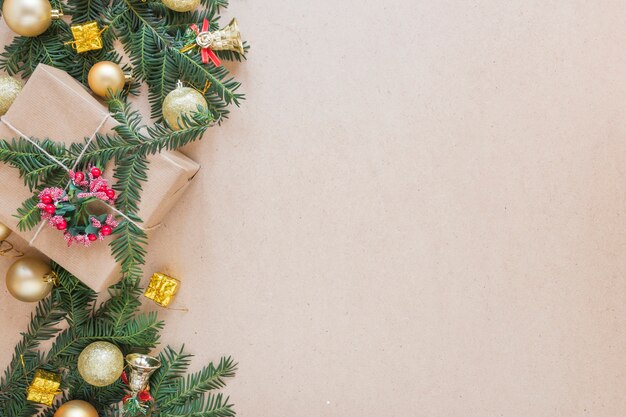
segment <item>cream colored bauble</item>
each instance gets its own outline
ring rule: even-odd
[[[98,413],[95,407],[89,403],[85,401],[79,400],[71,400],[61,405],[54,414],[54,417],[98,417]]]
[[[120,92],[123,90],[125,83],[125,75],[121,67],[116,63],[109,61],[102,61],[93,65],[88,74],[88,84],[91,90],[97,95],[105,99],[109,94],[109,88],[114,94]]]
[[[173,130],[177,130],[181,129],[180,124],[182,124],[180,117],[184,114],[188,116],[195,112],[198,112],[198,105],[205,111],[209,108],[203,95],[199,92],[192,88],[186,87],[180,85],[168,94],[164,99],[162,109],[164,118],[167,123]]]
[[[19,81],[9,76],[0,76],[0,115],[4,115],[15,100],[18,95],[22,89],[22,83]]]
[[[10,236],[12,232],[4,223],[0,223],[0,241],[4,241],[5,240]]]
[[[53,286],[52,271],[49,264],[40,260],[33,258],[23,258],[15,262],[8,270],[6,276],[6,286],[10,293],[17,299],[24,302],[36,302],[41,300],[49,294]]]
[[[192,11],[198,7],[200,3],[200,0],[162,0],[163,4],[168,8],[174,11],[179,12],[187,12]]]
[[[80,354],[78,358],[78,370],[83,379],[90,384],[99,387],[107,386],[117,381],[120,377],[122,373],[124,365],[124,358],[122,353],[118,347],[111,343],[103,341],[94,342],[87,346]]]
[[[20,35],[28,37],[34,37],[42,34],[50,27],[52,18],[52,9],[49,0],[5,0],[2,7],[2,14],[7,24],[11,30]]]

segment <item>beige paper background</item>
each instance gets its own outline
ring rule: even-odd
[[[197,356],[194,366],[230,353],[240,362],[240,371],[228,390],[241,416],[459,416],[622,416],[626,410],[626,284],[625,167],[626,155],[626,6],[621,2],[555,1],[420,1],[233,1],[228,16],[236,15],[253,47],[248,63],[234,66],[249,99],[227,124],[184,151],[204,167],[151,243],[148,271],[168,271],[184,281],[175,306],[190,308],[190,313],[167,311],[163,343],[183,344]],[[0,343],[0,365],[5,365],[33,307],[13,300],[3,288],[0,301],[4,337]]]

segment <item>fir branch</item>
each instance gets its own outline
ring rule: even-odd
[[[199,398],[207,391],[219,389],[225,386],[225,378],[234,377],[238,365],[229,357],[221,359],[216,368],[212,363],[195,374],[188,375],[186,379],[179,379],[175,381],[176,387],[174,391],[165,395],[161,398],[157,399],[162,409],[166,410],[172,407],[185,404],[187,402]]]

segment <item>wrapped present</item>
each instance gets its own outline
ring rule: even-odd
[[[5,138],[21,137],[48,138],[68,144],[92,137],[96,132],[108,133],[116,124],[103,105],[99,102],[78,82],[61,70],[40,64],[36,69],[9,110],[0,120],[0,137]],[[49,227],[38,228],[24,232],[17,230],[17,220],[14,216],[24,200],[33,195],[26,187],[17,170],[7,165],[0,164],[0,194],[4,197],[0,202],[0,222],[5,223],[34,247],[56,262],[96,291],[102,291],[119,279],[119,267],[115,262],[106,243],[102,242],[89,248],[77,246],[67,247],[58,231]],[[148,181],[142,185],[143,191],[138,213],[143,222],[139,225],[146,230],[155,230],[182,194],[199,170],[199,165],[179,152],[166,151],[149,158]],[[107,167],[105,174],[112,178],[110,171],[113,167]]]
[[[71,26],[71,31],[75,41],[67,42],[67,43],[72,45],[78,53],[94,50],[102,49],[103,45],[102,36],[102,29],[100,29],[96,21],[92,21],[81,24],[76,24]]]
[[[180,284],[180,281],[167,275],[160,273],[154,273],[147,288],[146,289],[144,295],[147,298],[164,307],[168,306],[177,292]]]
[[[27,400],[38,403],[50,406],[53,402],[56,395],[62,391],[60,391],[61,379],[61,375],[56,373],[50,372],[39,369],[36,370],[32,381],[27,390]]]

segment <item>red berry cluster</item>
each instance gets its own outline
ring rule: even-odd
[[[84,172],[69,172],[71,182],[68,191],[58,188],[46,188],[39,195],[39,202],[36,206],[42,211],[42,216],[52,226],[63,232],[67,243],[78,242],[88,246],[90,242],[102,239],[107,236],[111,235],[118,224],[112,215],[89,216],[88,224],[80,224],[77,215],[77,204],[84,204],[92,198],[106,202],[114,202],[116,195],[115,191],[108,186],[108,181],[102,177],[102,171],[96,167],[91,167],[88,178]]]

